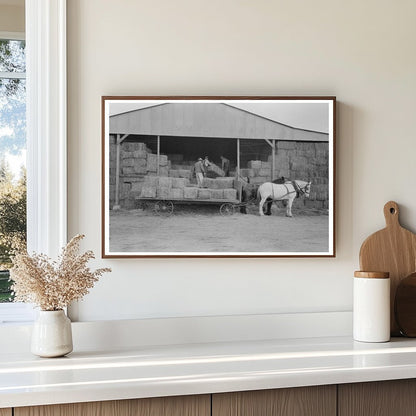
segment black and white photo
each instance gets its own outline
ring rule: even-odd
[[[102,155],[103,159],[102,220],[103,257],[255,257],[302,256],[331,257],[335,255],[335,209],[334,205],[335,149],[335,97],[102,97]]]

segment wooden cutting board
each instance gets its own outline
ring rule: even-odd
[[[402,227],[399,222],[399,208],[397,202],[391,201],[385,204],[384,209],[384,214],[386,222],[386,228],[378,231],[368,237],[362,244],[359,257],[361,271],[381,271],[390,273],[391,287],[391,292],[390,296],[391,300],[391,336],[401,335],[394,318],[394,302],[397,287],[401,279],[416,271],[416,235]]]

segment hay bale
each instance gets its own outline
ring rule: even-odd
[[[179,171],[175,169],[170,169],[169,172],[169,176],[175,178],[179,178]]]
[[[254,174],[254,170],[252,169],[245,168],[247,169],[240,169],[240,175],[243,177],[248,177],[250,178],[255,176]]]
[[[203,199],[203,200],[207,199],[211,199],[211,191],[210,189],[198,188],[197,187],[198,191],[197,198],[199,199]]]
[[[231,200],[236,200],[237,198],[237,190],[235,189],[223,189],[224,199]]]
[[[202,183],[202,187],[207,188],[212,188],[214,187],[213,184],[216,179],[206,178],[204,178]]]
[[[263,168],[259,170],[259,172],[258,176],[270,176],[271,174],[271,168]]]
[[[261,177],[257,176],[251,179],[251,183],[254,184],[259,185],[266,182],[270,182],[270,177]]]
[[[159,185],[159,177],[150,175],[146,175],[145,177],[144,175],[144,184],[148,186],[151,186],[155,188]]]
[[[159,166],[167,166],[168,162],[168,159],[166,155],[159,155]]]
[[[128,142],[124,141],[122,144],[123,149],[127,151],[146,151],[147,149],[145,143],[139,142]]]
[[[296,144],[296,148],[297,150],[301,150],[305,151],[313,149],[314,151],[315,149],[315,147],[313,142],[305,142],[297,141]]]
[[[315,150],[318,151],[323,151],[328,152],[329,146],[328,142],[316,142],[314,143],[315,147]]]
[[[183,189],[173,188],[169,191],[169,198],[176,199],[183,199],[184,197],[184,191]]]
[[[324,150],[317,150],[315,154],[315,163],[318,164],[323,161],[326,162],[328,158],[328,151]]]
[[[157,155],[152,154],[148,154],[147,159],[147,171],[156,172],[157,170]]]
[[[144,150],[137,150],[133,152],[133,157],[140,159],[146,159],[147,157],[147,152]]]
[[[120,159],[122,160],[127,159],[134,158],[134,152],[122,151],[120,153]]]
[[[293,156],[290,160],[291,164],[304,166],[308,164],[308,161],[306,157],[300,156]]]
[[[317,198],[317,193],[315,191],[311,191],[309,195],[309,199],[312,200],[316,200]]]
[[[224,199],[224,190],[222,189],[211,189],[211,198],[214,199]]]
[[[226,177],[224,178],[217,178],[211,182],[211,186],[210,187],[214,189],[223,189],[232,188],[234,183],[234,178],[230,177]]]
[[[156,194],[158,198],[168,199],[171,189],[172,188],[168,187],[159,186],[157,189]],[[161,177],[160,179],[162,179]]]
[[[134,170],[135,174],[141,175],[145,175],[147,172],[147,171],[146,167],[136,167],[135,165]]]
[[[289,162],[289,157],[288,159],[284,159],[278,160],[276,162],[276,167],[280,169],[285,169],[289,170],[290,165]]]
[[[187,199],[197,199],[198,193],[198,189],[200,188],[192,187],[185,187],[184,190],[184,198]]]
[[[135,150],[145,152],[149,151],[148,150],[148,149],[145,143],[141,142],[139,143],[135,143]]]
[[[159,169],[159,176],[161,176],[165,177],[169,176],[169,168],[166,166],[160,166]]]
[[[266,162],[262,161],[261,164],[261,169],[266,169],[270,170],[272,166],[272,163],[270,161]],[[268,157],[271,158],[271,155]]]
[[[121,170],[123,175],[131,175],[135,173],[134,168],[135,167],[122,167],[122,169]]]
[[[172,178],[168,177],[159,177],[159,187],[161,187],[171,189],[172,187]]]
[[[131,188],[131,192],[138,193],[140,195],[143,188],[143,182],[133,182]]]
[[[277,174],[276,176],[279,177],[290,178],[290,173],[289,169],[278,169],[276,170]]]
[[[261,169],[261,164],[263,163],[259,160],[250,160],[247,165],[249,169]]]
[[[153,187],[148,185],[144,184],[141,192],[140,197],[145,198],[155,198],[156,196],[156,188]]]
[[[189,180],[185,178],[172,178],[172,188],[178,189],[182,189],[188,185],[189,184]]]
[[[139,168],[146,168],[147,164],[145,159],[138,158],[134,158],[136,159],[133,159],[134,163],[134,166]],[[127,159],[125,160],[129,160],[131,159]]]
[[[208,172],[211,171],[213,172],[218,176],[224,177],[225,176],[225,172],[218,166],[212,162],[208,168]]]
[[[316,154],[315,153],[315,148],[313,147],[312,149],[306,150],[297,150],[296,153],[297,156],[302,156],[308,158],[310,162],[312,161],[310,160],[314,158]]]
[[[313,200],[305,199],[305,207],[311,209],[322,209],[323,207],[323,201]]]
[[[126,158],[122,160],[122,166],[127,167],[133,167],[135,163],[135,159],[133,158]]]
[[[190,172],[192,171],[184,169],[179,169],[178,172],[179,177],[182,178],[186,178],[190,179]]]
[[[278,150],[283,149],[288,150],[292,150],[296,149],[296,142],[292,141],[279,141],[281,140],[277,141],[277,146]]]

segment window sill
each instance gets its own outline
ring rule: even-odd
[[[0,303],[0,325],[20,325],[27,324],[31,322],[35,319],[35,312],[33,309],[32,305],[23,303]]]

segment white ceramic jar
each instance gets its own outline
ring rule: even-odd
[[[67,354],[71,352],[73,348],[72,339],[72,333],[71,322],[62,309],[57,311],[39,311],[39,317],[34,323],[33,327],[31,345],[31,351],[32,353],[41,357],[59,357]]]
[[[386,342],[390,340],[390,284],[389,273],[385,272],[373,272],[357,271],[354,273],[353,296],[353,337],[355,341],[370,342]]]

